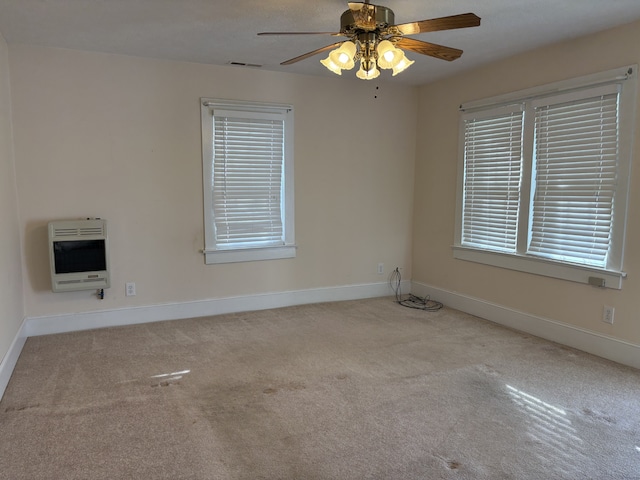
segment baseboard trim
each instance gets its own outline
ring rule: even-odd
[[[431,299],[439,301],[450,307],[511,328],[587,352],[613,361],[640,369],[640,346],[598,333],[553,320],[530,314],[455,292],[445,290],[418,282],[412,282],[412,291],[415,295],[424,296],[428,295]]]
[[[92,329],[207,316],[325,302],[362,299],[391,295],[393,291],[387,282],[381,283],[330,287],[293,291],[269,293],[235,297],[117,309],[101,311],[25,318],[8,351],[0,363],[0,400],[4,394],[27,337]],[[401,291],[411,291],[417,295],[430,297],[458,310],[492,321],[499,324],[553,341],[629,366],[640,368],[640,346],[604,335],[512,309],[476,298],[424,284],[405,280],[401,284]]]
[[[186,302],[163,304],[90,312],[66,314],[28,318],[26,322],[25,336],[36,336],[100,328],[209,316],[230,313],[277,308],[297,305],[378,297],[391,295],[393,291],[388,282],[381,283],[327,287],[293,291],[278,292]],[[403,281],[403,288],[408,290],[411,285],[410,281]]]
[[[28,337],[93,329],[208,316],[248,311],[260,310],[315,303],[373,298],[391,295],[393,291],[388,282],[328,287],[294,291],[278,292],[187,302],[154,305],[90,312],[34,317],[29,317],[24,320],[7,353],[0,363],[0,400],[2,398],[21,352]],[[406,290],[410,289],[411,281],[403,281],[401,286]]]
[[[25,333],[26,329],[26,320],[23,321],[7,352],[0,363],[0,401],[3,396],[17,362],[27,338]]]

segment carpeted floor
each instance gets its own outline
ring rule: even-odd
[[[388,298],[331,303],[29,338],[0,405],[0,480],[66,479],[253,479],[410,479],[640,479],[640,372],[451,310],[425,312],[401,307]]]

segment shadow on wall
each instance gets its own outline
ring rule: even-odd
[[[25,230],[24,249],[26,272],[28,280],[34,292],[51,291],[50,272],[48,249],[48,224],[49,220],[41,220],[28,222]]]

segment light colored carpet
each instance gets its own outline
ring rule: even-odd
[[[224,479],[341,479],[640,479],[640,372],[448,309],[428,313],[401,307],[388,298],[331,303],[29,338],[0,405],[0,479]]]

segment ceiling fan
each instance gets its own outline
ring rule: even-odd
[[[359,60],[360,68],[355,76],[362,79],[373,79],[380,75],[379,68],[392,69],[394,77],[415,62],[406,58],[403,49],[449,61],[453,61],[462,55],[462,50],[409,38],[405,36],[427,32],[480,26],[480,18],[472,13],[462,14],[394,25],[395,17],[393,11],[387,7],[370,4],[368,0],[362,2],[348,2],[349,9],[341,15],[341,26],[339,32],[262,32],[257,35],[329,35],[348,38],[346,40],[334,43],[283,62],[280,65],[289,65],[330,50],[329,56],[321,61],[323,65],[340,76],[343,70],[351,70]]]

